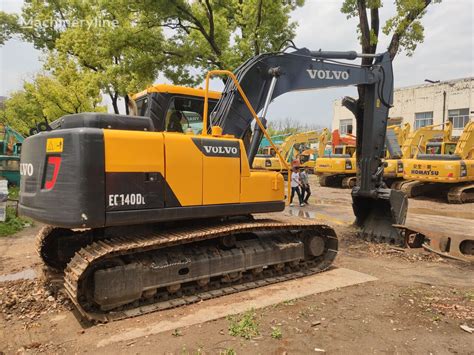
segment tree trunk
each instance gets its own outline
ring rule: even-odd
[[[129,97],[130,96],[126,95],[124,97],[125,107],[125,111],[127,116],[128,115],[130,114],[129,107]]]
[[[112,104],[114,111],[115,114],[120,114],[120,112],[118,106],[118,96],[115,92],[115,94],[109,94],[110,97],[112,101]]]

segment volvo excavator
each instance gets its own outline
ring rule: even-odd
[[[367,55],[354,52],[327,52],[302,49],[257,55],[243,63],[235,72],[217,71],[208,72],[200,133],[173,131],[176,125],[166,125],[166,102],[152,98],[156,93],[146,93],[137,117],[100,113],[87,113],[65,116],[51,129],[28,137],[23,144],[20,213],[47,224],[38,237],[39,252],[44,263],[63,272],[65,290],[83,317],[94,322],[105,322],[178,306],[323,271],[330,266],[337,254],[338,240],[333,228],[315,221],[252,216],[257,213],[282,211],[286,204],[283,178],[281,173],[251,169],[263,135],[271,142],[265,127],[268,107],[274,98],[291,91],[363,84],[366,90],[360,133],[357,138],[360,144],[359,161],[360,178],[352,193],[354,211],[361,236],[368,239],[399,244],[404,243],[403,235],[392,224],[404,224],[408,202],[402,192],[387,189],[383,183],[383,154],[388,111],[392,103],[393,91],[392,64],[388,53],[374,55],[374,65],[362,66],[339,61],[356,59]],[[208,85],[211,75],[229,75],[221,97],[210,114]],[[184,103],[179,111],[189,107]]]
[[[291,163],[297,154],[295,154],[296,146],[301,149],[302,146],[306,147],[311,144],[318,143],[322,148],[323,153],[326,143],[328,131],[326,128],[321,131],[311,131],[292,134],[285,139],[279,148],[280,155],[281,155],[286,163]],[[283,170],[285,166],[281,162],[279,156],[276,155],[272,157],[255,155],[252,167],[257,169],[259,168],[274,171],[286,171]]]
[[[402,190],[412,197],[425,194],[431,191],[440,191],[447,190],[447,199],[449,203],[455,203],[459,204],[463,203],[474,202],[474,122],[470,121],[465,127],[457,143],[453,154],[431,154],[429,148],[426,154],[418,154],[414,157],[405,161],[404,166],[404,178],[410,181],[402,186]]]

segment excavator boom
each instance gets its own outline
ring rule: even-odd
[[[354,212],[356,216],[356,224],[362,228],[362,237],[399,244],[404,244],[404,240],[392,224],[404,224],[407,208],[407,200],[403,193],[387,189],[382,179],[385,138],[387,125],[388,112],[393,100],[393,77],[392,62],[388,53],[374,55],[374,63],[370,66],[362,66],[336,61],[340,59],[354,60],[360,57],[356,52],[333,52],[313,51],[303,48],[290,53],[269,53],[256,56],[248,60],[237,69],[236,76],[255,112],[262,112],[262,120],[264,124],[268,104],[277,97],[287,92],[302,90],[356,85],[365,87],[365,102],[363,103],[362,124],[357,135],[358,157],[357,161],[359,174],[357,183],[352,192]],[[230,134],[241,138],[250,135],[253,117],[245,105],[242,97],[232,81],[228,81],[223,91],[222,99],[218,103],[211,115],[212,124],[220,126],[225,134]],[[247,152],[249,163],[252,163],[263,134],[259,128],[255,127]],[[355,100],[347,98],[342,102],[355,112]]]

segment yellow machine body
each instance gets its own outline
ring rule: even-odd
[[[403,178],[403,163],[401,157],[400,159],[392,158],[387,150],[386,160],[385,158],[386,166],[384,169],[384,178]],[[390,129],[394,131],[395,135],[400,146],[401,147],[407,138],[409,134],[410,130],[410,123],[405,123],[404,127],[396,126],[390,126],[386,129],[388,130]]]
[[[452,128],[452,124],[448,121],[443,129],[436,129],[437,125],[428,126],[422,127],[410,133],[410,126],[407,122],[403,128],[397,127],[388,127],[395,130],[395,133],[400,144],[402,156],[397,159],[392,159],[387,152],[386,164],[388,165],[384,168],[384,177],[391,179],[400,179],[404,178],[404,164],[407,159],[411,159],[419,153],[444,154],[452,154],[450,151],[455,143],[451,142]],[[432,141],[434,140],[440,141],[440,143]]]
[[[109,130],[104,130],[105,158],[105,169],[107,173],[160,172],[165,179],[181,206],[194,206],[218,204],[228,204],[252,202],[277,201],[284,201],[284,188],[282,175],[276,172],[256,171],[251,171],[246,156],[245,148],[241,140],[225,137],[200,136],[169,132],[148,132]],[[183,174],[182,163],[188,166],[187,173]],[[203,151],[197,146],[196,141],[202,142]],[[221,142],[233,144],[222,146]],[[222,148],[218,153],[216,147]],[[205,147],[210,147],[208,152]]]
[[[355,146],[347,145],[343,146],[339,146],[334,148],[334,156],[326,156],[316,159],[315,170],[316,174],[356,174],[356,169]]]
[[[404,179],[430,182],[453,183],[474,181],[474,122],[469,122],[465,127],[463,132],[457,144],[453,154],[449,154],[452,150],[452,143],[446,142],[442,145],[438,145],[442,150],[443,154],[433,154],[434,150],[431,150],[428,145],[427,155],[417,156],[411,159],[406,159],[404,163]]]

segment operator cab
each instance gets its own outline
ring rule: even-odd
[[[426,146],[426,154],[437,155],[441,154],[450,155],[454,154],[454,152],[456,148],[456,143],[452,142],[428,142]]]
[[[334,155],[342,157],[352,157],[356,150],[356,148],[355,146],[347,145],[339,145],[334,147],[334,151],[333,155]]]
[[[205,90],[164,84],[159,84],[150,87],[132,97],[136,106],[136,112],[132,112],[133,115],[150,117],[152,121],[156,131],[162,131],[195,134],[201,134],[202,128]],[[208,112],[212,112],[214,108],[221,96],[220,92],[209,91],[209,105]]]

